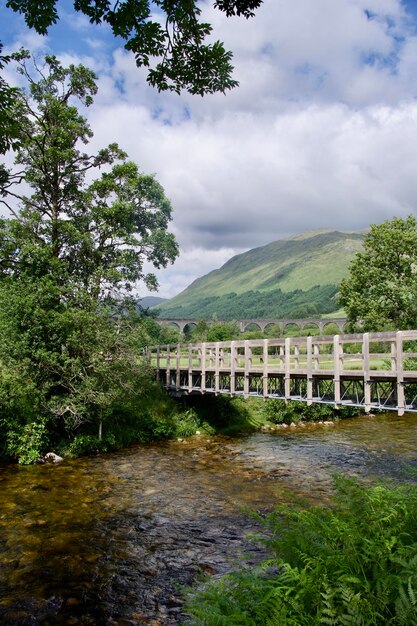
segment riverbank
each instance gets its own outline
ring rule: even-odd
[[[67,460],[55,467],[11,465],[0,467],[2,506],[0,517],[0,622],[9,626],[90,625],[121,626],[146,624],[150,626],[178,626],[186,622],[183,585],[195,584],[203,573],[215,578],[236,569],[242,554],[251,549],[248,565],[253,566],[266,556],[263,548],[246,539],[247,535],[261,532],[258,521],[244,511],[258,511],[263,518],[277,503],[288,504],[297,495],[312,504],[327,502],[332,498],[332,475],[335,470],[367,482],[387,478],[402,483],[408,466],[416,466],[417,416],[381,416],[340,420],[332,426],[314,425],[235,437],[204,436],[135,446],[107,454]]]
[[[134,444],[186,438],[196,434],[207,435],[235,435],[297,427],[309,423],[329,425],[340,419],[352,417],[361,413],[361,409],[344,407],[337,409],[330,405],[316,404],[309,406],[300,402],[288,402],[272,399],[233,397],[221,395],[191,395],[176,399],[170,397],[162,388],[154,385],[142,399],[136,402],[135,411],[127,414],[120,413],[110,420],[101,422],[97,433],[97,424],[86,423],[70,436],[63,437],[52,430],[48,435],[38,433],[37,428],[31,429],[29,424],[21,437],[20,446],[15,446],[16,451],[13,456],[3,455],[3,462],[15,460],[22,464],[27,464],[43,462],[50,452],[64,458],[70,458],[113,451]]]

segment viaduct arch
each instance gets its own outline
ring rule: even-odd
[[[331,324],[335,325],[342,334],[348,321],[347,318],[315,318],[293,319],[287,319],[244,319],[236,320],[242,333],[246,331],[250,325],[256,325],[263,333],[267,327],[271,325],[277,325],[282,333],[287,326],[297,326],[299,331],[311,326],[316,326],[321,334],[323,334],[325,327]],[[194,326],[198,324],[199,319],[189,319],[159,318],[155,320],[159,325],[166,324],[176,326],[182,333],[187,326]],[[208,325],[212,322],[207,321]]]

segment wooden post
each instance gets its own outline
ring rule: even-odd
[[[231,360],[230,367],[230,393],[233,395],[235,392],[235,381],[236,359],[236,342],[232,340],[231,345],[231,351],[230,356]]]
[[[291,338],[285,338],[285,364],[284,387],[284,392],[286,403],[291,397],[291,388],[290,384],[291,380]]]
[[[333,339],[333,356],[334,378],[334,397],[335,407],[339,407],[340,405],[340,350],[339,335],[335,335]]]
[[[167,361],[166,372],[166,383],[169,387],[171,381],[170,380],[170,368],[171,362],[170,345],[167,345],[166,356]]]
[[[312,337],[308,335],[307,340],[307,404],[308,406],[312,405],[313,401],[313,388],[312,365]]]
[[[397,351],[396,338],[395,339],[391,341],[391,371],[396,371],[397,367],[396,358]]]
[[[181,349],[181,345],[177,343],[176,350],[176,387],[178,391],[180,388],[180,367]]]
[[[202,393],[205,393],[206,389],[206,344],[204,341],[201,345],[201,389]]]
[[[370,369],[369,342],[369,333],[363,333],[362,353],[363,365],[364,389],[364,405],[365,413],[369,413],[371,409],[371,392]]]
[[[281,371],[285,371],[285,346],[279,346],[279,368]]]
[[[263,395],[265,398],[268,394],[268,385],[269,365],[268,361],[269,355],[269,340],[264,338],[263,345]]]
[[[215,347],[215,390],[216,396],[219,392],[220,380],[220,342],[216,342]]]
[[[401,330],[396,333],[396,363],[397,367],[396,371],[397,375],[397,408],[398,416],[404,415],[405,409],[404,377],[403,364],[403,334]]]
[[[314,343],[313,348],[313,353],[314,369],[317,370],[318,370],[320,365],[319,360],[320,353],[319,346],[317,343]]]
[[[249,396],[249,377],[251,357],[251,349],[249,345],[249,340],[245,340],[244,345],[245,362],[244,383],[244,396],[245,398]]]
[[[156,369],[157,367],[156,376],[157,382],[161,381],[160,380],[160,346],[158,345],[156,349]]]
[[[299,345],[294,345],[294,369],[299,369]]]
[[[189,344],[188,347],[188,390],[190,394],[194,386],[193,385],[192,377],[193,367],[192,359],[193,357],[193,351],[192,353],[193,348],[192,344]]]

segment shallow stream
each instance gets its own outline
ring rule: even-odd
[[[197,437],[189,440],[129,448],[112,454],[68,461],[56,466],[0,466],[0,624],[31,626],[55,624],[125,626],[133,624],[176,625],[184,623],[182,588],[196,580],[200,572],[218,576],[232,568],[244,552],[256,563],[262,556],[261,548],[244,538],[246,534],[257,530],[256,521],[245,512],[250,509],[266,512],[278,501],[287,501],[293,492],[313,502],[326,501],[331,495],[331,473],[340,471],[369,480],[384,478],[402,480],[417,468],[417,416],[386,415],[341,421],[332,426],[312,425],[231,439],[218,437]]]

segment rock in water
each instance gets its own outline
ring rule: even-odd
[[[52,452],[50,452],[46,454],[44,458],[45,462],[50,463],[59,463],[63,461],[64,459],[58,455]]]

